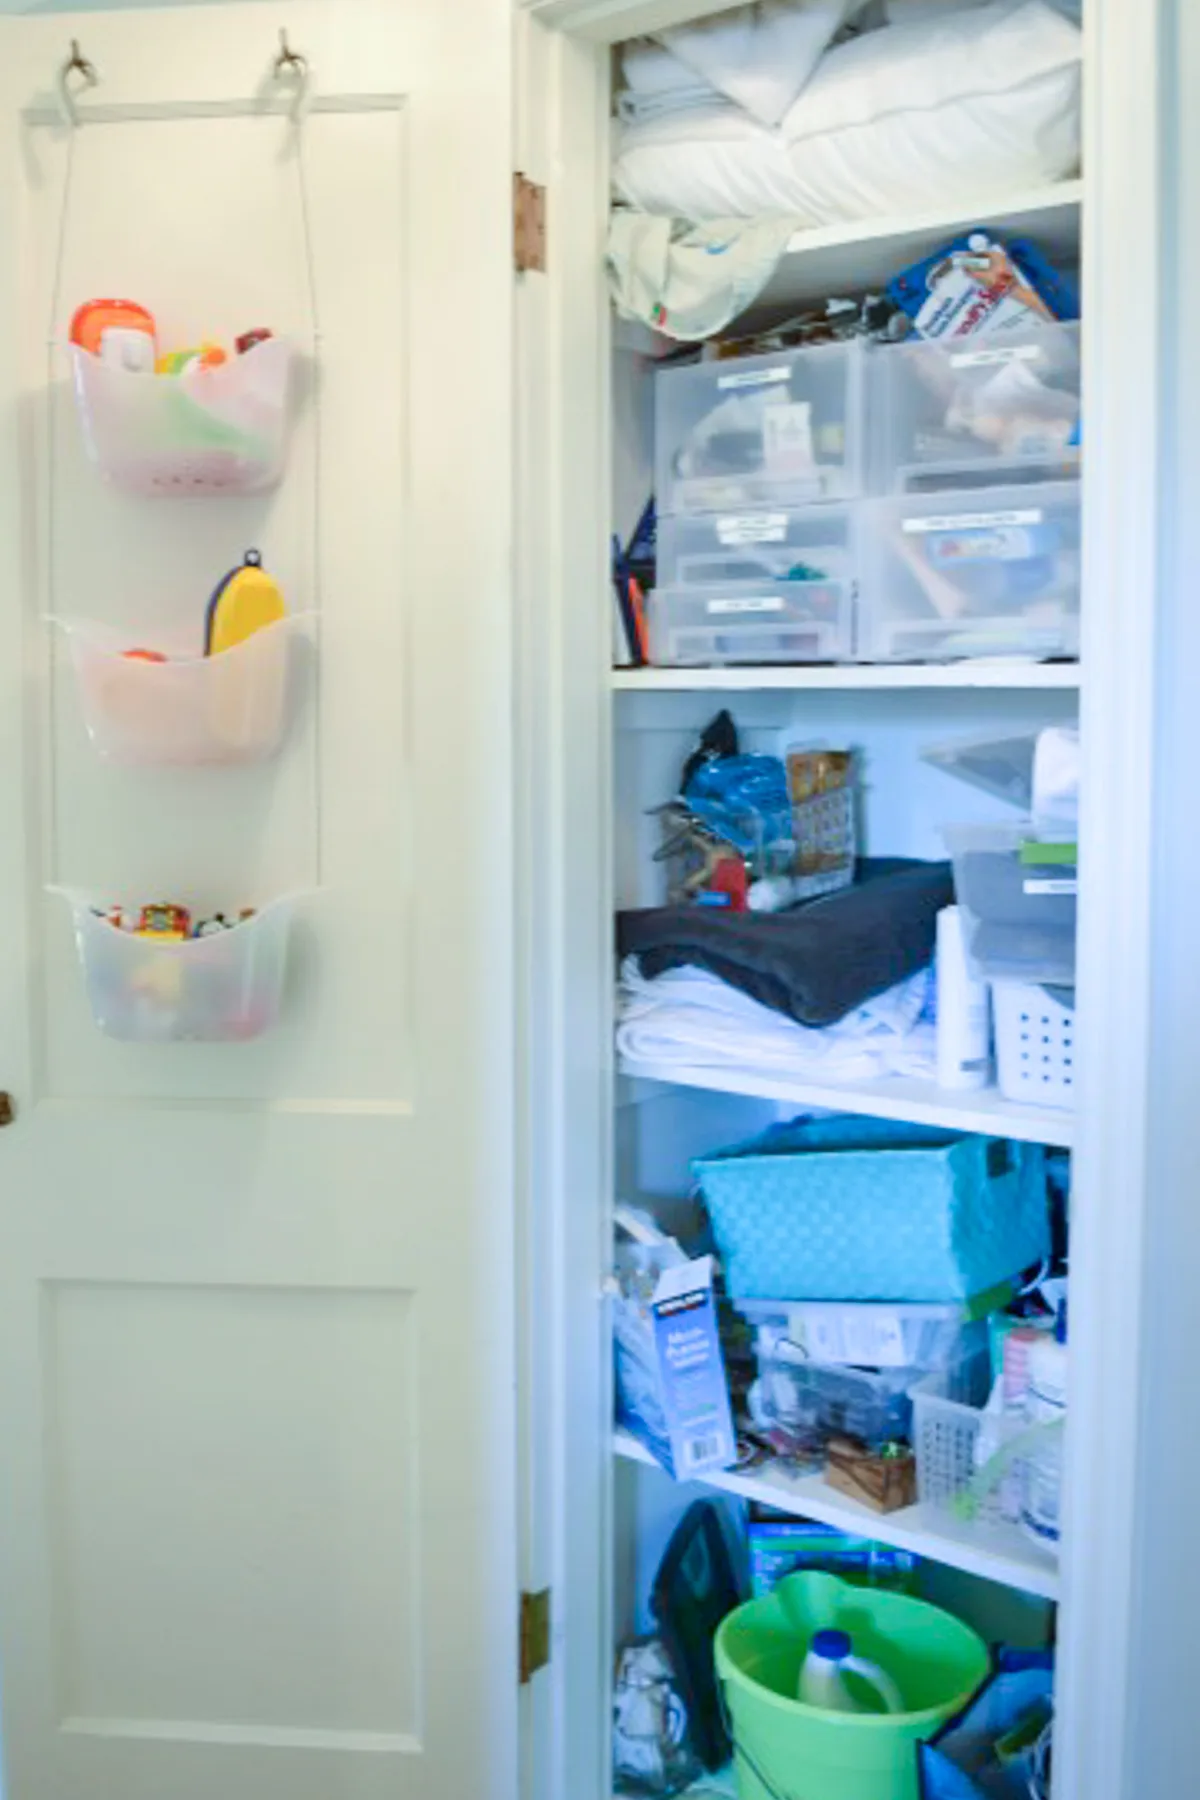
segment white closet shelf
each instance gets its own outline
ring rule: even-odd
[[[942,1510],[919,1504],[883,1516],[838,1493],[819,1475],[792,1475],[777,1467],[766,1466],[747,1474],[721,1471],[702,1478],[698,1484],[721,1491],[747,1502],[759,1502],[792,1516],[808,1518],[898,1548],[997,1583],[1053,1601],[1059,1597],[1059,1572],[1056,1564],[1040,1553],[1015,1526],[965,1522]],[[613,1448],[617,1457],[659,1468],[649,1451],[633,1435],[617,1430]]]
[[[1067,1148],[1074,1143],[1074,1116],[1070,1113],[1015,1105],[994,1089],[957,1093],[937,1088],[932,1082],[906,1077],[890,1077],[848,1087],[751,1074],[734,1067],[726,1069],[669,1067],[622,1057],[617,1072],[626,1078],[783,1101],[801,1107],[812,1107]]]
[[[796,232],[768,285],[744,317],[749,320],[837,295],[879,291],[902,268],[937,251],[945,243],[977,225],[1007,236],[1030,236],[1053,261],[1070,263],[1078,260],[1083,183],[1076,179],[1045,188],[995,196],[971,208],[959,203],[909,215]]]
[[[1027,663],[1015,661],[981,661],[976,663],[850,665],[614,668],[611,686],[617,692],[812,690],[872,691],[877,690],[1076,690],[1080,684],[1079,663]]]

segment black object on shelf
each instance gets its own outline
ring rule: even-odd
[[[675,1530],[659,1567],[650,1597],[651,1608],[678,1675],[679,1686],[688,1709],[693,1748],[710,1772],[727,1764],[733,1750],[724,1723],[714,1659],[714,1639],[720,1623],[741,1601],[717,1506],[707,1500],[692,1504]]]

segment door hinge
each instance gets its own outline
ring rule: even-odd
[[[516,172],[513,181],[514,265],[517,273],[546,272],[546,192],[544,187],[533,182],[522,173]]]
[[[520,1599],[519,1644],[519,1677],[521,1685],[527,1684],[537,1672],[550,1663],[551,1589],[536,1592],[522,1592]]]

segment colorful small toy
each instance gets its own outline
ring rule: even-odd
[[[223,913],[217,913],[196,923],[193,933],[194,937],[199,938],[214,936],[235,928],[239,921],[236,917],[231,917]]]
[[[141,647],[135,647],[121,653],[125,659],[159,664],[166,663],[168,659],[163,653]]]
[[[133,929],[135,935],[171,942],[185,941],[191,934],[191,918],[187,908],[171,903],[157,903],[141,907],[137,925]]]
[[[216,655],[235,647],[259,631],[286,617],[286,606],[279,585],[262,569],[260,551],[249,548],[241,565],[229,572],[217,586],[208,604],[205,631],[205,655]]]
[[[117,903],[106,908],[94,907],[90,909],[94,917],[103,920],[115,929],[124,931],[128,929],[128,923],[123,908]]]
[[[161,375],[180,375],[193,368],[207,369],[216,367],[228,361],[228,354],[222,347],[206,339],[197,347],[166,353],[158,357],[154,371]]]
[[[238,355],[243,355],[261,343],[270,340],[274,334],[268,328],[256,328],[241,334],[235,339],[235,349]]]
[[[70,342],[106,363],[130,372],[150,372],[155,368],[156,328],[153,316],[137,303],[118,299],[96,299],[84,303],[75,311],[69,330]]]

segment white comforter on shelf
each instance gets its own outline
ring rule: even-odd
[[[806,1028],[705,971],[687,966],[647,980],[641,974],[635,957],[622,964],[618,994],[616,1043],[619,1055],[644,1071],[651,1064],[668,1078],[670,1069],[736,1069],[744,1075],[835,1083],[857,1083],[892,1075],[933,1078],[936,1061],[934,1028],[921,1018],[928,992],[929,972],[918,973],[827,1028]]]
[[[801,58],[804,83],[778,123],[765,122],[790,82],[752,80],[752,54],[741,40],[731,70],[723,73],[713,58],[684,61],[666,44],[646,44],[629,53],[631,85],[617,103],[613,178],[616,197],[640,211],[700,220],[789,213],[802,228],[982,200],[990,194],[1042,187],[1077,172],[1080,149],[1081,33],[1051,0],[992,0],[991,4],[947,6],[833,45],[811,67]]]

